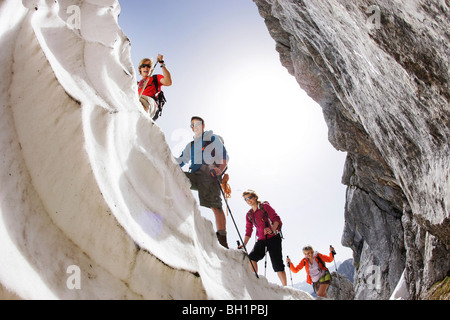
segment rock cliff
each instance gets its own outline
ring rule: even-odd
[[[275,42],[281,62],[296,79],[301,87],[321,106],[329,131],[329,141],[336,149],[348,152],[342,182],[348,186],[345,210],[345,227],[341,242],[353,250],[357,274],[355,278],[355,299],[389,299],[404,270],[410,299],[422,299],[433,284],[444,279],[450,268],[450,233],[449,210],[450,195],[449,158],[450,150],[449,66],[450,10],[448,1],[394,1],[380,0],[375,3],[363,0],[355,2],[340,0],[321,1],[277,0],[254,0]]]

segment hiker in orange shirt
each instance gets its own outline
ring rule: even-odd
[[[331,281],[331,275],[329,271],[325,266],[325,262],[332,262],[334,259],[333,252],[334,254],[334,248],[330,245],[330,254],[327,256],[314,251],[312,247],[308,245],[303,248],[303,252],[305,256],[296,267],[292,264],[289,258],[286,260],[290,270],[296,273],[300,271],[304,266],[307,274],[307,283],[312,284],[315,291],[319,297],[327,298],[327,290]]]

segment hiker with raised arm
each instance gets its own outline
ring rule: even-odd
[[[244,245],[246,246],[253,232],[253,227],[255,227],[257,240],[253,249],[249,255],[252,270],[258,270],[257,262],[266,257],[267,252],[269,253],[271,260],[273,269],[277,274],[283,286],[286,286],[287,280],[282,255],[282,244],[281,229],[282,223],[281,219],[268,202],[260,202],[258,196],[254,190],[248,190],[243,192],[244,199],[251,208],[246,215],[246,231],[244,241]]]
[[[200,206],[211,208],[215,216],[216,226],[217,230],[216,235],[220,244],[224,247],[228,249],[226,226],[226,217],[222,208],[221,189],[220,183],[223,174],[227,168],[228,158],[227,152],[221,137],[213,133],[213,130],[205,131],[205,122],[201,117],[195,116],[191,118],[191,128],[194,134],[194,140],[187,144],[181,155],[176,159],[182,168],[186,164],[190,163],[190,172],[185,172],[186,176],[191,181],[191,190],[197,190],[200,204]]]
[[[314,290],[319,297],[327,298],[327,290],[331,282],[331,275],[328,269],[325,264],[325,262],[331,262],[334,260],[334,256],[335,252],[333,247],[330,245],[330,252],[328,256],[314,251],[310,245],[308,245],[303,248],[304,257],[296,267],[291,263],[291,259],[287,256],[287,262],[290,266],[290,270],[295,273],[299,272],[304,266],[306,271],[307,277],[307,283],[311,284]]]
[[[142,78],[138,83],[138,92],[140,101],[144,109],[154,121],[161,115],[162,107],[165,102],[165,98],[161,88],[163,86],[172,86],[172,81],[171,74],[165,64],[163,55],[158,54],[157,59],[157,63],[159,63],[163,73],[163,75],[159,74],[152,75],[156,65],[154,64],[152,59],[146,58],[142,59],[139,64],[139,72]]]

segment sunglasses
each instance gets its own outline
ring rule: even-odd
[[[248,197],[243,198],[246,200],[244,201],[248,201],[254,198],[254,196],[252,195]]]
[[[201,125],[203,123],[201,122],[195,122],[195,123],[190,125],[191,128],[193,128]]]
[[[312,247],[310,246],[305,246],[304,248],[303,246],[303,251],[313,250],[312,249]]]
[[[144,67],[151,68],[151,65],[149,64],[143,64],[139,66],[141,67],[139,68],[146,68]]]

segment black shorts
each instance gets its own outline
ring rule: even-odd
[[[267,240],[267,249],[270,256],[273,269],[276,272],[285,271],[285,266],[283,262],[282,249],[282,242],[280,234],[279,234]],[[266,240],[258,240],[255,244],[253,249],[249,255],[250,260],[257,262],[265,257],[266,244]]]

